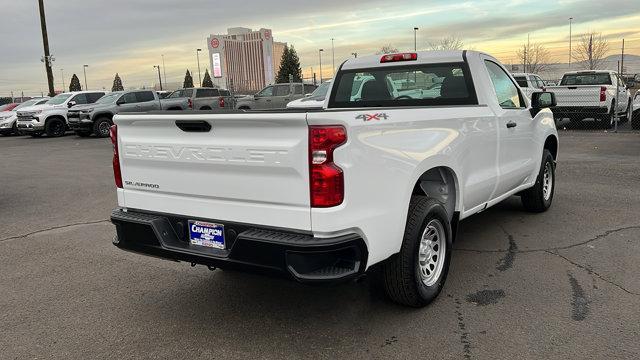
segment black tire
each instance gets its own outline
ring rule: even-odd
[[[633,115],[632,112],[632,100],[630,99],[628,103],[627,107],[624,114],[620,116],[619,120],[620,122],[621,123],[625,123],[631,119]]]
[[[65,135],[66,131],[66,125],[64,120],[59,118],[54,118],[48,120],[45,126],[45,132],[48,137],[60,137]]]
[[[42,136],[42,133],[30,133],[29,135],[34,138],[38,138]]]
[[[94,123],[93,132],[96,136],[97,137],[102,137],[100,138],[108,137],[109,135],[109,131],[112,124],[111,120],[107,117],[101,117],[97,119],[96,119]]]
[[[608,114],[596,119],[598,122],[599,128],[604,129],[611,129],[615,120],[615,107],[613,103],[611,109]]]
[[[88,137],[93,133],[90,131],[75,131],[75,134],[80,137]]]
[[[212,108],[208,106],[204,106],[202,107],[198,110],[203,111],[212,110]]]
[[[250,110],[250,107],[246,106],[241,106],[237,109],[242,110]]]
[[[636,110],[638,111],[634,111],[631,122],[632,129],[636,130],[640,130],[640,110]]]
[[[16,136],[20,135],[20,133],[17,127],[17,121],[15,122],[14,123],[12,127],[12,132],[10,133],[14,136]]]
[[[552,203],[554,194],[556,181],[555,174],[555,162],[552,155],[548,149],[544,149],[542,158],[541,167],[534,186],[531,188],[526,190],[521,193],[521,200],[524,207],[527,211],[538,213],[548,210]],[[545,195],[545,171],[548,165],[549,167],[551,181],[549,185],[550,189],[547,198]]]
[[[423,196],[412,196],[410,203],[407,221],[403,240],[400,252],[384,262],[381,269],[383,286],[386,294],[391,300],[397,303],[413,307],[422,307],[427,305],[437,297],[445,282],[449,268],[452,249],[452,232],[449,217],[443,205],[436,200]],[[432,224],[436,226],[440,225],[444,239],[439,239],[440,247],[436,250],[441,250],[444,243],[444,252],[438,260],[442,261],[439,273],[433,274],[438,278],[433,278],[430,284],[426,284],[423,280],[419,258],[420,245],[424,231]],[[429,254],[429,259],[433,258]]]

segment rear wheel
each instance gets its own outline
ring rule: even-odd
[[[110,128],[112,124],[110,119],[106,117],[102,117],[97,119],[94,123],[94,134],[98,137],[108,137],[109,135]]]
[[[383,263],[382,270],[382,276],[383,286],[388,297],[395,302],[404,305],[415,307],[422,307],[427,305],[437,297],[443,287],[448,273],[452,249],[452,232],[449,217],[443,205],[436,200],[423,196],[414,196],[411,200],[403,241],[400,252]]]
[[[47,121],[45,128],[45,131],[48,137],[60,137],[64,135],[66,131],[66,125],[65,123],[62,119],[56,118]]]
[[[526,190],[521,193],[521,200],[525,209],[531,212],[544,212],[550,207],[553,199],[555,187],[555,163],[552,155],[548,149],[544,149],[541,167],[534,186],[531,188]]]

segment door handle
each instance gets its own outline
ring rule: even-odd
[[[509,121],[506,125],[507,128],[513,128],[517,126],[517,123],[513,121]]]

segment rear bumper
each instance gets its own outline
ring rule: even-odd
[[[117,235],[112,243],[120,249],[176,261],[182,261],[227,269],[233,269],[286,277],[302,282],[339,282],[352,279],[363,273],[366,268],[368,252],[363,239],[356,234],[330,238],[316,238],[310,234],[278,229],[267,229],[263,227],[205,219],[190,218],[182,216],[146,212],[117,208],[112,212],[111,221],[116,225]],[[223,224],[226,246],[224,250],[205,248],[190,244],[189,239],[188,220],[199,220]]]

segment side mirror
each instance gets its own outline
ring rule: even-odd
[[[531,113],[533,117],[541,110],[545,108],[551,108],[556,106],[557,104],[556,98],[554,93],[550,92],[542,91],[544,92],[536,92],[532,93],[531,98]]]
[[[310,93],[308,93],[303,96],[307,97],[311,97],[312,94]]]
[[[70,108],[76,105],[77,103],[78,102],[71,100],[73,101],[69,101],[67,104],[68,107]]]
[[[125,103],[123,99],[121,99],[123,98],[119,99],[116,101],[116,105],[119,106]]]
[[[256,100],[260,98],[261,97],[257,94],[256,93],[253,97],[255,101]]]

